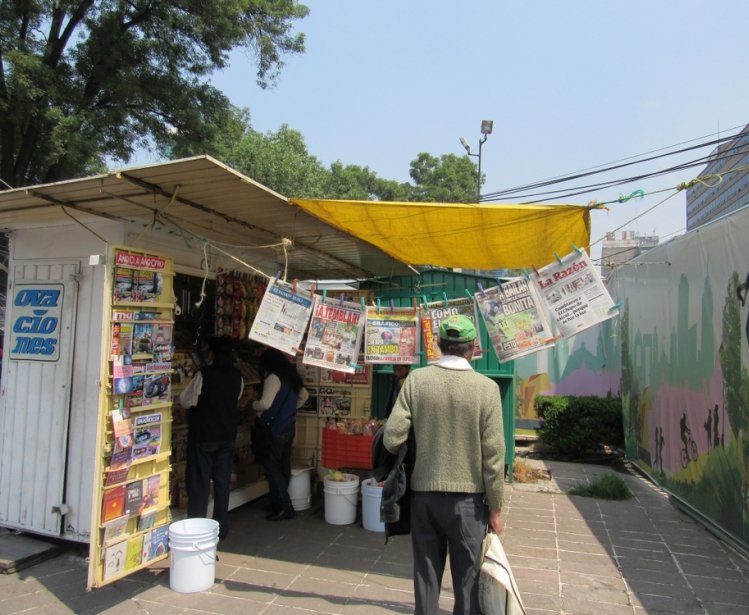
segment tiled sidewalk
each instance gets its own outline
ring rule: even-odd
[[[529,614],[699,613],[704,614],[749,613],[749,564],[692,520],[675,509],[661,492],[639,476],[624,475],[636,497],[624,502],[608,502],[564,495],[559,488],[591,479],[610,469],[593,465],[540,462],[550,468],[554,481],[532,485],[507,485],[506,528],[503,539]],[[0,613],[9,615],[49,613],[187,615],[207,614],[281,615],[411,613],[412,605],[410,538],[397,537],[384,546],[383,535],[362,529],[359,523],[348,526],[327,525],[321,507],[300,513],[292,520],[273,523],[265,521],[262,500],[232,511],[230,539],[220,544],[215,585],[208,591],[188,595],[170,590],[168,563],[142,571],[103,589],[85,592],[87,550],[74,546],[53,559],[14,574],[0,576]],[[441,613],[452,612],[449,574],[445,576]]]

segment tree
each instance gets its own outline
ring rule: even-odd
[[[257,63],[256,79],[261,88],[273,84],[283,63],[282,55],[304,52],[304,35],[291,32],[293,22],[306,16],[309,9],[293,0],[159,0],[5,0],[0,6],[0,177],[7,185],[18,186],[73,177],[102,168],[105,157],[127,161],[136,148],[168,143],[172,127],[177,129],[183,141],[199,144],[209,141],[228,116],[229,102],[223,94],[205,82],[210,73],[227,65],[230,50],[239,47],[254,52]]]
[[[410,200],[411,186],[405,183],[400,183],[394,180],[386,180],[379,177],[367,167],[361,167],[354,165],[343,165],[339,160],[331,164],[321,196],[323,198],[362,200],[382,200],[393,201]]]
[[[427,153],[420,153],[415,161],[411,161],[410,176],[415,183],[410,200],[432,202],[459,202],[472,203],[476,202],[476,190],[477,170],[474,164],[466,157],[452,154],[442,155],[439,159]]]

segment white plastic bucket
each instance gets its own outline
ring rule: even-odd
[[[358,502],[359,484],[359,480],[358,476],[351,474],[344,474],[346,481],[334,481],[324,478],[325,514],[325,521],[330,524],[337,525],[344,525],[354,523],[356,517]]]
[[[295,511],[300,511],[309,509],[311,505],[311,480],[310,473],[312,468],[292,468],[291,473],[291,477],[288,488],[288,493],[291,500],[292,506]]]
[[[216,549],[218,541],[219,523],[215,520],[203,518],[189,518],[172,523],[169,528],[170,568],[170,586],[172,590],[183,593],[201,592],[210,588],[215,583],[215,571]]]
[[[385,524],[380,521],[380,511],[383,488],[379,486],[375,479],[371,478],[363,481],[361,489],[362,495],[362,521],[364,529],[376,532],[385,532]]]

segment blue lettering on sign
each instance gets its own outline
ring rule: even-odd
[[[38,334],[44,334],[48,335],[53,333],[56,329],[59,321],[56,317],[41,318],[40,316],[19,316],[16,320],[13,326],[13,331],[17,333]]]
[[[61,288],[37,287],[33,286],[18,288],[13,301],[13,306],[21,312],[14,318],[11,327],[13,335],[10,354],[12,358],[30,358],[34,356],[41,358],[47,356],[54,358],[59,350],[60,311],[63,293]]]
[[[56,339],[48,338],[42,338],[38,337],[34,338],[28,337],[18,337],[16,340],[16,344],[11,353],[49,355],[54,354],[57,341]]]
[[[60,290],[42,289],[22,289],[16,296],[14,303],[15,306],[26,307],[26,306],[37,307],[57,307],[60,295]]]

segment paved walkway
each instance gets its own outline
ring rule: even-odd
[[[507,485],[506,528],[503,540],[529,615],[564,614],[749,614],[749,563],[669,503],[667,497],[638,475],[624,475],[635,497],[624,502],[609,502],[565,495],[560,490],[612,470],[595,465],[536,462],[549,468],[554,480],[532,485]],[[301,512],[292,520],[273,523],[265,521],[262,500],[232,511],[230,539],[221,543],[215,585],[208,591],[188,595],[170,590],[168,563],[162,563],[99,590],[86,591],[87,550],[75,544],[56,557],[10,575],[0,575],[0,613],[32,615],[44,613],[190,615],[205,614],[282,615],[410,613],[413,607],[409,537],[396,537],[384,546],[382,534],[363,530],[359,523],[348,526],[327,525],[321,508]],[[450,579],[446,574],[440,613],[452,612]]]

